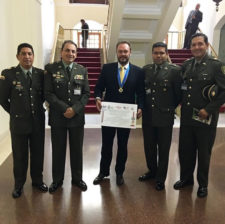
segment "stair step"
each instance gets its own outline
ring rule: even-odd
[[[85,109],[85,113],[99,113],[96,107],[96,105],[86,105]]]
[[[85,67],[94,67],[101,68],[101,63],[99,62],[78,62],[78,64],[83,65]]]
[[[101,72],[101,68],[99,67],[89,67],[87,68],[88,70],[88,74],[89,72],[92,73],[100,73]]]
[[[77,51],[80,52],[100,52],[100,49],[98,48],[78,48]]]
[[[95,62],[100,62],[101,61],[100,57],[87,57],[89,58],[85,57],[80,57],[76,58],[75,62],[79,63],[80,62],[90,62],[88,61]]]
[[[77,54],[77,58],[82,57],[88,57],[86,58],[93,57],[100,57],[100,52],[78,52]]]

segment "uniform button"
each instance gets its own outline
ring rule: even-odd
[[[192,79],[189,79],[190,82],[192,82]]]
[[[56,87],[59,88],[59,86]]]
[[[20,117],[17,115],[15,115],[15,117]]]
[[[155,90],[153,88],[152,92],[155,93]]]
[[[69,93],[72,91],[68,90],[68,94]]]
[[[34,111],[32,111],[32,114],[34,114]]]
[[[189,89],[192,89],[191,85],[190,87],[189,85]]]
[[[34,106],[33,102],[31,105],[32,106]]]
[[[70,82],[68,82],[68,85],[70,85]]]
[[[154,104],[152,104],[152,107],[154,107]]]
[[[20,96],[22,96],[21,92],[19,95]]]
[[[188,102],[187,104],[189,107],[190,103],[190,102]]]
[[[203,79],[206,80],[206,78]]]
[[[153,98],[152,96],[152,100],[155,100],[154,96]]]
[[[30,97],[33,98],[33,96]]]
[[[164,88],[163,87],[163,91],[166,91],[168,89]]]
[[[153,85],[156,86],[156,83],[154,81]]]
[[[30,92],[32,89],[33,88],[30,88]]]
[[[190,96],[192,95],[188,94],[188,98],[192,97]]]
[[[68,97],[68,101],[71,101],[70,97],[69,99]]]

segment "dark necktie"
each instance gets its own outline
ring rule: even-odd
[[[71,75],[70,68],[71,67],[67,66],[66,71],[69,78],[70,81]]]
[[[159,65],[156,65],[155,74],[156,76],[158,74],[161,68]]]
[[[32,75],[30,71],[29,70],[26,74],[27,84],[28,82],[28,86],[30,89],[32,82]]]
[[[198,71],[199,69],[199,65],[201,64],[197,63],[196,63],[194,67],[194,71]]]

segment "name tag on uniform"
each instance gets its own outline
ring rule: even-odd
[[[75,90],[74,88],[74,95],[81,95],[81,89],[76,88]]]
[[[186,83],[182,83],[181,88],[181,90],[187,90],[187,84]]]
[[[150,88],[145,90],[146,92],[146,94],[150,94],[151,93],[151,89]]]

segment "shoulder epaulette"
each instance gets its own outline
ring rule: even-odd
[[[148,64],[144,66],[143,65],[143,69],[147,69],[148,68],[152,69],[152,68],[154,64]]]

